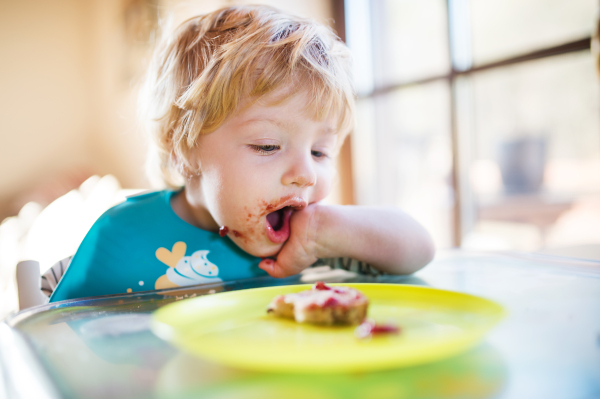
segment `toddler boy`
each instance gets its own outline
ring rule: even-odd
[[[166,38],[155,54],[140,101],[152,138],[154,154],[151,160],[170,189],[137,196],[107,211],[89,231],[50,300],[158,289],[265,275],[280,277],[296,274],[323,258],[352,258],[369,264],[382,273],[412,273],[427,264],[433,256],[433,246],[427,231],[398,209],[354,206],[328,206],[320,203],[330,191],[334,177],[336,155],[353,122],[354,97],[350,73],[350,57],[347,48],[328,28],[306,19],[289,16],[269,7],[228,7],[184,22],[173,35]]]

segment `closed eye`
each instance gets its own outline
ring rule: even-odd
[[[256,152],[263,155],[268,155],[273,153],[279,150],[281,146],[277,145],[248,145],[249,149],[250,148]]]

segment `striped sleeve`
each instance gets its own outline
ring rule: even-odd
[[[379,276],[385,274],[369,264],[365,262],[359,261],[355,259],[342,257],[338,257],[334,258],[329,258],[319,259],[312,267],[321,266],[329,266],[333,269],[341,269],[357,273],[362,275],[375,276]]]
[[[66,258],[61,260],[55,264],[44,273],[41,277],[41,290],[43,294],[49,297],[52,293],[58,284],[60,280],[64,274],[70,263],[72,256]]]

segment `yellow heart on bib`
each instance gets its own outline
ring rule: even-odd
[[[187,246],[185,242],[180,241],[175,243],[170,251],[166,248],[162,247],[157,249],[155,254],[158,260],[167,265],[171,267],[176,267],[177,263],[181,258],[185,256]]]

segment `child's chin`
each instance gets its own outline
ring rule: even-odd
[[[254,246],[250,246],[247,248],[242,247],[242,249],[251,255],[262,258],[273,257],[277,255],[280,251],[283,245],[282,244],[275,246],[264,246],[258,245]]]

